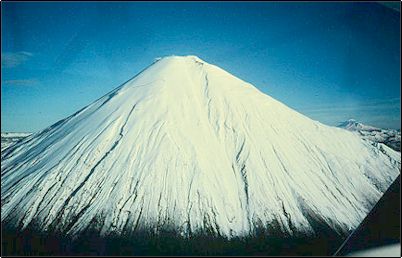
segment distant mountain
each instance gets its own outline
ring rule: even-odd
[[[358,133],[363,139],[372,141],[378,143],[382,143],[395,150],[400,152],[401,148],[401,134],[400,130],[390,129],[384,129],[375,127],[358,122],[354,119],[350,119],[346,121],[339,124],[338,127],[342,128]]]
[[[208,233],[229,238],[248,236],[264,228],[270,233],[279,232],[281,237],[318,233],[314,231],[314,220],[341,234],[357,227],[370,210],[400,173],[400,154],[385,146],[377,146],[363,140],[354,133],[314,121],[290,108],[229,73],[194,56],[161,58],[129,81],[70,116],[41,131],[19,141],[1,153],[1,221],[23,229],[33,224],[45,231],[54,231],[69,235],[76,235],[90,228],[103,235],[128,233],[138,231],[157,232],[173,228],[183,236]]]
[[[30,133],[24,133],[6,132],[2,132],[1,135],[1,151],[2,151],[13,144],[22,139],[32,134]]]

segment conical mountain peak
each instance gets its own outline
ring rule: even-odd
[[[168,56],[157,58],[158,60],[162,60],[179,61],[192,61],[196,62],[205,63],[202,59],[195,55],[187,55],[183,56],[177,55],[172,55]]]
[[[75,235],[92,226],[102,234],[132,232],[138,230],[159,230],[168,225],[187,235],[204,230],[229,237],[248,235],[261,226],[268,228],[275,224],[282,234],[312,233],[314,226],[311,216],[340,232],[345,232],[357,226],[391,183],[399,175],[400,154],[384,146],[364,141],[354,133],[338,128],[326,126],[304,116],[261,92],[251,85],[217,67],[192,56],[180,57],[173,56],[160,59],[126,83],[81,110],[38,133],[31,135],[1,152],[1,179],[2,220],[24,228],[33,223],[44,229],[54,229]]]

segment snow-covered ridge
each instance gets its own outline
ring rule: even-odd
[[[380,131],[381,129],[379,128],[363,124],[363,123],[358,122],[354,119],[348,119],[348,120],[341,123],[337,126],[339,127],[353,131],[359,130],[370,131]]]
[[[28,136],[32,134],[30,133],[11,132],[2,132],[1,135],[1,151],[2,151],[10,146],[23,138]]]
[[[149,229],[157,230],[172,226],[186,235],[209,229],[216,233],[229,237],[246,235],[253,232],[257,225],[267,227],[274,225],[285,234],[313,231],[308,216],[314,216],[338,231],[346,231],[356,227],[400,172],[400,154],[388,148],[384,151],[349,131],[324,125],[308,118],[261,92],[253,86],[217,67],[192,56],[182,57],[174,56],[160,59],[129,81],[74,114],[42,131],[25,138],[2,152],[1,174],[2,221],[23,227],[35,222],[44,230],[52,228],[70,234],[77,234],[89,226],[93,226],[103,234]]]
[[[353,119],[350,119],[346,121],[339,124],[338,127],[346,129],[350,131],[355,132],[360,135],[363,139],[378,143],[382,143],[386,145],[396,151],[400,152],[401,142],[401,134],[399,130],[379,128],[363,124]]]
[[[20,137],[20,138],[28,136],[33,133],[19,132],[1,132],[1,137],[4,138],[16,138]]]

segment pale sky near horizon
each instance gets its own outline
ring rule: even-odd
[[[400,129],[400,11],[372,2],[361,3],[331,2],[324,3],[304,2],[152,2],[2,2],[1,6],[2,16],[2,36],[1,131],[34,132],[45,128],[80,109],[131,78],[158,57],[170,55],[196,55],[207,62],[217,65],[236,76],[251,83],[262,91],[311,118],[329,125],[335,125],[350,118],[378,127]]]

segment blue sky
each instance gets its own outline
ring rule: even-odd
[[[132,77],[158,57],[170,55],[196,55],[208,62],[219,66],[238,77],[253,84],[264,92],[313,119],[332,125],[351,118],[379,127],[400,128],[400,12],[375,3],[346,3],[270,2],[266,3],[226,2],[149,3],[145,2],[68,2],[62,3],[40,2],[32,3],[2,2],[2,36],[1,131],[39,131],[80,109]]]

